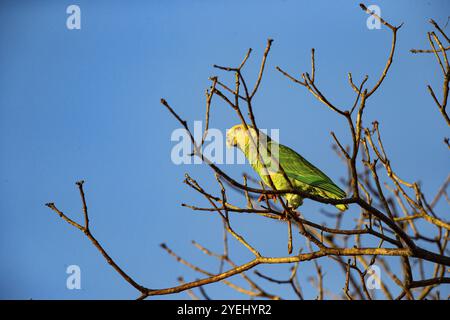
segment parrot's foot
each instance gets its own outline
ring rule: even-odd
[[[268,200],[270,199],[274,201],[275,202],[277,202],[277,196],[274,194],[261,194],[257,200],[259,202],[263,201],[264,200]]]
[[[300,219],[301,217],[300,213],[294,209],[290,207],[289,206],[289,211],[285,210],[283,210],[283,215],[281,216],[280,217],[281,220],[287,220],[285,221],[292,219],[292,218],[296,219]]]

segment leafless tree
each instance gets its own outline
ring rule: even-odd
[[[306,90],[347,124],[352,144],[346,148],[332,131],[335,152],[349,171],[345,180],[350,196],[342,200],[327,199],[294,189],[278,190],[270,180],[271,188],[265,188],[261,182],[244,174],[240,179],[233,178],[206,157],[201,151],[208,129],[213,97],[223,100],[237,116],[245,127],[250,126],[258,130],[252,103],[261,83],[272,42],[268,40],[255,85],[249,86],[242,72],[253,50],[249,49],[239,66],[233,67],[214,65],[217,69],[234,75],[234,85],[227,85],[215,77],[210,78],[212,84],[206,92],[205,133],[201,142],[196,141],[187,123],[166,100],[161,99],[161,103],[188,133],[193,146],[192,157],[198,156],[212,169],[220,191],[217,195],[203,187],[187,173],[184,182],[209,202],[210,207],[200,207],[189,204],[182,205],[193,210],[216,215],[222,220],[224,229],[223,252],[217,253],[194,241],[192,244],[207,256],[220,262],[220,273],[210,272],[181,257],[165,244],[160,246],[179,262],[200,274],[204,277],[187,283],[181,276],[177,286],[160,289],[152,289],[139,284],[114,261],[90,231],[88,210],[82,181],[77,182],[84,214],[84,223],[80,224],[58,209],[54,203],[47,203],[48,207],[73,226],[82,231],[116,271],[139,292],[139,299],[157,295],[166,295],[185,291],[194,299],[210,299],[204,286],[219,282],[247,296],[274,299],[284,298],[263,288],[266,281],[289,287],[299,299],[304,299],[301,280],[298,274],[299,265],[312,261],[317,276],[309,279],[317,289],[317,299],[378,299],[367,285],[368,278],[378,276],[370,271],[374,265],[378,265],[395,285],[386,284],[387,279],[377,279],[384,299],[441,299],[439,287],[450,283],[447,273],[450,263],[448,244],[450,225],[436,210],[438,201],[446,201],[447,209],[450,201],[446,190],[450,182],[449,175],[434,197],[425,196],[418,182],[409,182],[397,174],[384,146],[379,122],[364,125],[363,116],[368,101],[378,90],[387,76],[394,58],[398,32],[401,26],[391,24],[361,4],[362,10],[377,19],[392,33],[390,52],[384,68],[373,88],[366,87],[368,75],[359,83],[355,83],[350,72],[347,80],[356,96],[345,108],[335,105],[317,85],[315,50],[311,49],[311,73],[304,72],[298,79],[280,67],[275,67],[283,76]],[[264,219],[284,221],[287,227],[287,238],[288,255],[273,257],[264,255],[230,224],[230,215],[254,214]],[[427,33],[431,49],[415,49],[410,52],[434,54],[443,73],[443,88],[441,97],[428,85],[428,90],[446,122],[450,126],[449,116],[446,110],[450,71],[447,53],[450,42],[448,37],[437,22],[430,20],[437,32]],[[287,206],[282,197],[287,192],[325,204],[347,204],[353,209],[343,213],[325,213],[335,224],[331,227],[306,219],[302,213]],[[339,266],[341,273],[332,275],[342,280],[342,289],[339,293],[327,290],[320,258],[328,258]],[[287,264],[291,266],[285,278],[277,279],[256,270],[250,276],[249,271],[262,264]],[[254,256],[250,261],[239,263],[232,259],[229,248],[229,237],[234,238]],[[230,188],[239,191],[238,195],[246,200],[246,206],[234,205],[228,192]],[[293,254],[293,236],[301,238],[302,248]],[[346,229],[341,227],[345,219],[356,221],[354,228]],[[246,285],[236,284],[234,276],[242,277]],[[429,223],[426,234],[416,225]],[[266,194],[264,203],[260,204],[254,199]],[[366,247],[366,239],[379,245]],[[430,266],[434,268],[433,274],[427,274]],[[450,147],[447,137],[446,144]]]

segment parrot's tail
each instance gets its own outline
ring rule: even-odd
[[[340,204],[336,205],[336,207],[337,208],[341,211],[345,211],[349,208],[347,204]]]

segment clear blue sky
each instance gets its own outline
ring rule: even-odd
[[[317,83],[336,104],[348,106],[354,95],[347,83],[347,72],[352,71],[357,82],[367,73],[372,86],[384,66],[391,39],[390,30],[368,30],[365,15],[356,2],[306,1],[281,1],[48,1],[2,1],[0,5],[0,144],[2,151],[0,159],[0,298],[40,299],[136,298],[137,292],[117,275],[86,238],[43,205],[52,200],[71,217],[81,219],[81,208],[75,181],[84,179],[93,233],[122,267],[145,286],[156,288],[176,285],[178,275],[191,280],[201,277],[175,261],[157,246],[164,241],[182,256],[214,272],[218,270],[218,263],[207,259],[189,243],[193,239],[217,251],[221,250],[222,228],[217,216],[193,212],[180,206],[181,202],[206,205],[203,199],[183,185],[184,173],[188,172],[205,186],[215,187],[213,175],[207,166],[177,166],[172,163],[170,134],[179,125],[158,102],[163,96],[191,123],[204,118],[204,92],[210,75],[225,75],[212,68],[212,64],[237,65],[249,47],[255,49],[245,71],[249,81],[254,81],[267,37],[274,40],[260,92],[253,102],[260,127],[281,129],[281,141],[298,151],[337,181],[347,172],[331,150],[330,130],[347,138],[346,123],[312,98],[303,88],[295,86],[273,69],[277,65],[297,74],[310,68],[310,47],[316,48]],[[449,154],[441,140],[449,131],[426,90],[426,83],[440,89],[442,76],[432,55],[410,55],[409,48],[427,46],[426,33],[430,28],[427,19],[433,18],[442,25],[447,21],[450,5],[447,1],[376,1],[384,17],[394,24],[406,23],[400,31],[396,56],[389,76],[367,106],[366,122],[379,120],[393,164],[401,176],[422,181],[425,191],[434,194],[448,173]],[[266,255],[286,255],[286,231],[283,225],[248,216],[232,216],[232,224]],[[211,126],[224,130],[239,121],[222,103],[214,111]],[[78,264],[82,272],[82,290],[66,290],[66,266]],[[336,277],[337,267],[328,260],[321,260],[330,289],[339,291],[344,285],[342,277]],[[66,9],[72,3],[81,7],[82,30],[67,30]],[[212,298],[244,297],[221,285],[211,285],[206,288]],[[307,281],[312,271],[312,264],[301,265],[304,290],[309,299],[317,294]],[[307,217],[320,223],[325,217],[315,212],[319,206],[306,201],[304,211]],[[259,268],[274,276],[288,277],[288,265]],[[233,245],[232,257],[240,264],[251,258],[247,252]],[[236,177],[249,168],[245,166],[229,166],[228,171]],[[288,291],[266,284],[268,288],[289,297]],[[188,298],[185,293],[164,298]]]

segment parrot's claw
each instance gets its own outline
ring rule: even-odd
[[[261,194],[257,200],[259,202],[263,201],[264,200],[268,200],[270,199],[274,201],[275,202],[277,202],[277,196],[273,194]]]
[[[301,217],[301,215],[297,210],[290,208],[289,212],[285,210],[283,210],[283,215],[279,217],[281,218],[279,219],[285,220],[289,220],[288,216],[291,215],[292,215],[296,218],[300,219]]]

